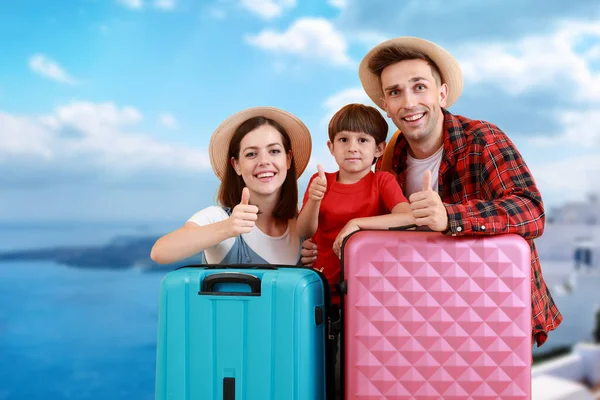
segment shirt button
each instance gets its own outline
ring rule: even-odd
[[[462,227],[460,226],[456,228],[457,232],[461,232],[462,231]]]
[[[486,229],[485,225],[482,225],[481,228],[481,230],[485,230]]]

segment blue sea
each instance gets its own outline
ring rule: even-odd
[[[81,269],[45,262],[0,262],[0,400],[83,399],[93,400],[108,399],[154,399],[155,356],[159,284],[165,272],[145,273],[135,269],[121,270]],[[53,224],[40,226],[19,227],[0,226],[1,250],[27,249],[75,244],[104,244],[113,236],[127,234],[149,234],[136,226],[96,224],[87,226]]]
[[[155,357],[159,285],[165,272],[142,272],[137,269],[119,270],[105,269],[81,269],[45,262],[0,262],[0,400],[55,400],[70,399],[103,400],[141,400],[154,398]],[[74,224],[19,226],[0,225],[0,250],[42,248],[55,246],[104,244],[117,235],[140,234],[162,234],[176,227],[165,224],[151,228],[125,224],[94,224],[82,226]],[[551,333],[548,343],[534,352],[539,353],[556,347],[590,339],[593,326],[593,311],[600,301],[597,285],[588,280],[583,280],[588,286],[581,284],[571,296],[557,297],[557,302],[566,320],[557,331]]]

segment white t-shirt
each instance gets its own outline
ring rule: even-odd
[[[422,191],[423,187],[423,175],[426,170],[430,170],[432,175],[431,186],[434,191],[438,192],[438,181],[439,169],[443,153],[443,147],[442,145],[438,151],[426,159],[417,159],[410,156],[410,154],[407,155],[407,168],[406,181],[404,187],[404,193],[407,198],[411,195],[416,192]]]
[[[255,253],[266,261],[271,264],[279,264],[294,265],[299,261],[300,240],[296,232],[295,225],[296,221],[293,219],[289,221],[287,229],[283,235],[276,237],[268,236],[255,226],[249,233],[241,235],[245,242]],[[210,206],[194,214],[188,221],[196,224],[202,226],[226,220],[229,216],[222,207],[215,206]],[[236,238],[232,237],[212,247],[206,249],[204,253],[208,263],[217,264],[221,262],[235,244]]]

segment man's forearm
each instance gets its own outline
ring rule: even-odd
[[[543,234],[545,223],[545,215],[541,199],[536,196],[531,196],[527,192],[511,195],[495,200],[473,200],[464,204],[454,205],[445,204],[448,215],[448,233],[454,234],[489,235],[508,233],[514,233],[528,239],[535,239]]]

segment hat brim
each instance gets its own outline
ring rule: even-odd
[[[218,126],[211,137],[209,145],[209,155],[212,168],[217,177],[221,180],[223,179],[227,166],[230,162],[228,151],[230,142],[237,128],[248,119],[261,116],[275,121],[283,127],[289,136],[291,144],[291,148],[296,169],[296,177],[299,178],[305,170],[310,159],[312,148],[312,142],[309,130],[297,117],[290,113],[274,107],[254,107],[239,112],[229,117]]]
[[[450,107],[459,97],[462,91],[463,85],[462,71],[457,61],[453,58],[451,54],[439,46],[433,43],[423,39],[414,37],[400,37],[385,41],[376,46],[367,53],[361,62],[359,68],[359,76],[364,89],[371,100],[381,108],[384,109],[382,99],[384,95],[379,77],[370,71],[369,66],[370,61],[374,55],[384,48],[400,46],[418,50],[430,57],[432,61],[436,64],[442,76],[442,81],[448,85],[448,94],[446,100],[446,108]]]

